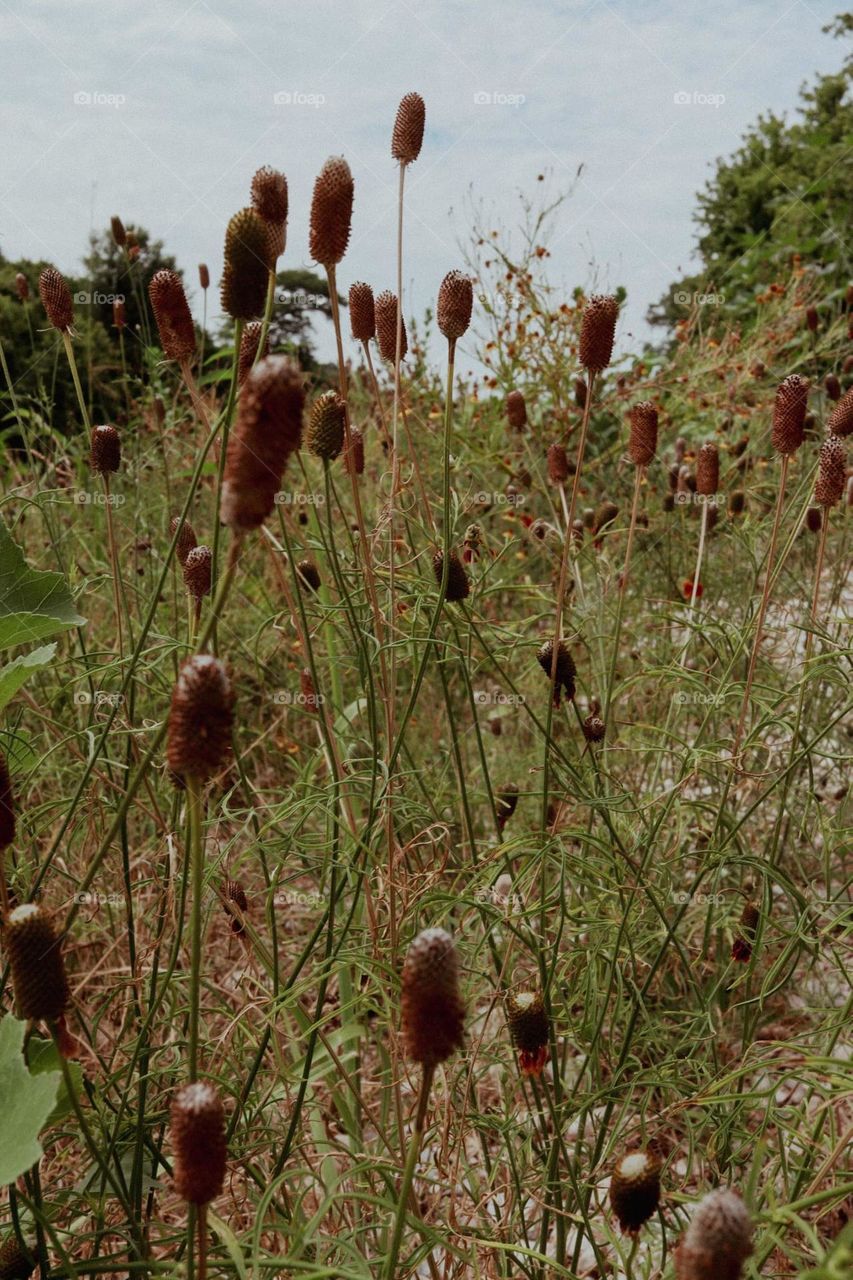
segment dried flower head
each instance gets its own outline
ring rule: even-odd
[[[21,302],[28,301],[30,294],[29,284],[25,275],[21,272],[17,272],[15,276],[15,284],[18,297]]]
[[[733,939],[732,952],[732,958],[739,963],[748,963],[752,955],[753,945],[760,918],[760,913],[757,903],[750,900],[745,903],[738,924],[738,928]]]
[[[124,298],[116,298],[113,302],[113,326],[119,329],[126,327],[126,306]]]
[[[391,150],[393,159],[405,165],[414,162],[418,157],[422,146],[425,123],[425,104],[423,98],[417,92],[408,92],[400,101],[396,116],[392,135]]]
[[[59,331],[68,331],[73,323],[73,305],[71,293],[63,276],[52,265],[43,269],[39,277],[39,294],[50,324]]]
[[[340,453],[343,447],[345,436],[346,408],[345,402],[337,391],[330,389],[317,398],[312,404],[306,434],[306,446],[311,453],[327,461],[335,459]]]
[[[521,431],[526,425],[528,420],[525,400],[521,391],[515,389],[510,391],[506,399],[506,410],[508,423],[513,430]]]
[[[554,706],[559,708],[562,691],[570,702],[575,697],[576,666],[565,640],[561,639],[557,642],[556,653],[556,666],[554,665],[555,655],[553,639],[546,641],[537,653],[537,661],[549,680],[554,680],[553,698]]]
[[[313,561],[307,559],[303,559],[296,564],[296,572],[301,585],[313,592],[319,591],[321,583],[321,577],[318,569],[316,565]]]
[[[181,521],[180,515],[171,518],[169,529],[170,537],[174,538],[176,531],[180,529],[176,546],[176,554],[180,564],[185,565],[189,553],[197,544],[197,539],[193,527],[188,520]]]
[[[358,476],[363,474],[365,463],[365,453],[363,432],[355,428],[351,428],[349,436],[349,442],[344,454],[344,463],[348,474]]]
[[[420,933],[410,945],[403,965],[401,1003],[403,1032],[409,1057],[427,1067],[432,1067],[444,1061],[463,1045],[464,1023],[464,1008],[459,992],[457,955],[453,938],[442,928],[429,928]]]
[[[542,992],[522,992],[508,996],[506,1004],[510,1033],[514,1044],[519,1052],[519,1066],[524,1074],[538,1076],[547,1062],[549,1049],[550,1024]]]
[[[247,896],[241,884],[235,880],[226,877],[223,888],[223,905],[225,912],[229,919],[230,928],[233,934],[240,936],[244,935],[246,931],[244,919],[248,910]]]
[[[589,372],[600,372],[607,368],[611,360],[615,335],[615,329],[619,309],[617,299],[611,295],[591,295],[584,308],[582,317],[579,350],[580,362]]]
[[[744,511],[746,503],[746,498],[743,490],[736,490],[731,493],[729,500],[728,508],[730,515],[739,515]]]
[[[587,742],[594,743],[600,742],[604,739],[606,732],[606,726],[604,721],[598,713],[592,712],[586,716],[582,724],[582,731]]]
[[[90,447],[90,461],[92,469],[99,474],[105,475],[119,472],[121,461],[121,444],[119,434],[114,426],[107,424],[94,427],[91,434]]]
[[[554,443],[549,446],[547,453],[547,473],[551,483],[559,485],[565,483],[570,473],[568,459],[564,445],[558,443]]]
[[[238,385],[242,385],[250,370],[258,358],[264,359],[269,353],[269,336],[265,336],[263,349],[258,357],[258,348],[264,324],[260,321],[250,321],[244,325],[241,337],[238,362]]]
[[[827,430],[836,436],[845,437],[853,433],[853,387],[850,387],[834,407],[827,423]]]
[[[701,495],[710,496],[715,495],[719,488],[719,453],[717,445],[712,442],[705,442],[698,451],[696,465],[696,492]]]
[[[752,1251],[753,1226],[748,1212],[739,1194],[731,1189],[720,1188],[707,1195],[699,1204],[675,1251],[675,1271],[677,1280],[740,1280],[745,1260]]]
[[[458,602],[467,598],[470,592],[470,587],[467,574],[460,558],[455,549],[451,549],[449,559],[446,592],[446,600],[450,602]],[[433,568],[436,581],[440,588],[443,576],[444,554],[442,550],[438,550],[433,557]]]
[[[267,224],[253,208],[247,207],[234,214],[230,220],[226,232],[224,252],[224,266],[221,284],[221,299],[223,310],[234,320],[250,320],[261,315],[265,306],[270,269],[274,267]]]
[[[209,269],[206,263],[200,263],[198,266],[198,271],[200,287],[204,290],[208,289],[210,285],[210,276]]]
[[[457,340],[464,335],[470,324],[473,305],[473,287],[471,279],[462,272],[454,269],[445,276],[439,288],[436,311],[437,321],[440,331],[448,340],[452,349]]]
[[[251,182],[251,202],[253,207],[268,226],[270,251],[273,262],[284,252],[288,211],[288,185],[284,174],[268,166],[264,166],[256,171]]]
[[[827,397],[834,402],[840,399],[842,391],[841,384],[838,378],[835,374],[828,374],[825,379],[825,389]]]
[[[797,374],[791,374],[778,387],[775,399],[771,440],[773,447],[779,454],[787,456],[793,454],[801,446],[804,436],[804,429],[809,389],[809,380]]]
[[[257,364],[247,376],[240,397],[237,421],[228,441],[222,496],[222,520],[233,528],[250,529],[259,527],[273,510],[285,465],[289,457],[300,445],[304,394],[301,375],[293,362],[283,356],[268,356]]]
[[[513,783],[507,783],[495,792],[495,808],[499,828],[502,832],[504,827],[515,812],[518,804],[519,792],[518,786]]]
[[[354,193],[354,185],[350,168],[342,156],[333,156],[326,161],[315,182],[310,215],[309,246],[311,257],[318,263],[327,268],[340,262],[346,251],[350,236]]]
[[[611,1175],[609,1194],[611,1206],[623,1232],[636,1233],[657,1210],[660,1200],[660,1161],[654,1153],[640,1149],[628,1151],[618,1160]]]
[[[843,497],[846,474],[846,451],[840,437],[830,434],[821,445],[819,453],[819,467],[814,493],[815,501],[820,505],[827,508],[838,504]]]
[[[657,450],[658,426],[658,412],[653,402],[646,400],[633,405],[629,412],[630,431],[628,448],[629,456],[636,466],[648,466],[654,458]]]
[[[182,281],[177,272],[163,268],[153,276],[149,285],[149,297],[157,325],[162,349],[167,359],[180,361],[188,359],[195,351],[195,329]]]
[[[183,579],[189,595],[198,602],[211,593],[212,577],[212,549],[204,545],[197,545],[188,552],[183,565]]]
[[[596,535],[599,535],[605,527],[613,523],[619,513],[619,509],[617,505],[610,500],[604,499],[595,510],[593,528]]]
[[[217,1090],[210,1083],[198,1081],[184,1086],[173,1096],[170,1112],[172,1142],[174,1153],[174,1179],[176,1191],[185,1201],[198,1206],[207,1204],[219,1195],[224,1184],[227,1154],[224,1110]]]
[[[111,231],[115,244],[119,247],[124,247],[127,242],[127,234],[122,219],[117,215],[111,216]]]
[[[397,308],[397,296],[389,291],[382,291],[375,298],[375,309],[376,336],[381,357],[388,362],[394,363],[396,358]],[[408,348],[405,319],[401,316],[401,347],[400,356],[401,360],[406,356]]]
[[[0,1247],[0,1280],[28,1280],[38,1264],[34,1256],[29,1258],[22,1250],[16,1238],[12,1235],[6,1239]]]
[[[183,777],[193,776],[203,782],[224,767],[231,754],[234,704],[234,695],[224,665],[211,654],[197,654],[182,665],[173,689],[168,725],[167,762],[172,771]]]
[[[376,329],[374,295],[371,286],[363,282],[355,282],[349,289],[348,299],[352,337],[357,341],[368,342],[375,336]]]
[[[49,913],[40,904],[28,903],[12,908],[5,921],[4,939],[17,1005],[21,1018],[54,1022],[61,1018],[69,1004],[70,994],[60,941]]]

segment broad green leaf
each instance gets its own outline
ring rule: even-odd
[[[4,524],[0,521],[0,649],[36,642],[83,624],[85,620],[77,614],[70,591],[62,574],[31,569],[27,564],[21,550],[14,542]]]
[[[37,1137],[52,1111],[57,1097],[57,1073],[49,1071],[33,1077],[28,1070],[22,1052],[25,1023],[7,1015],[0,1022],[0,1185],[10,1184],[36,1163],[43,1153]]]
[[[39,648],[19,657],[0,669],[0,711],[2,711],[35,669],[47,665],[52,659],[56,651],[56,644],[51,644]]]
[[[29,1072],[33,1077],[51,1073],[56,1081],[55,1104],[45,1123],[50,1125],[65,1117],[73,1108],[72,1100],[68,1093],[57,1049],[53,1041],[33,1036],[29,1040],[27,1048]],[[75,1093],[78,1097],[82,1091],[83,1073],[80,1064],[70,1060],[68,1066]]]

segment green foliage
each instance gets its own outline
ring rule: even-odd
[[[31,569],[26,563],[22,551],[14,542],[5,526],[0,521],[0,649],[43,639],[83,624],[85,620],[77,614],[68,586],[62,574]]]
[[[22,1053],[25,1023],[7,1015],[0,1022],[0,1184],[6,1185],[18,1178],[41,1157],[43,1151],[37,1137],[56,1107],[61,1074],[44,1066],[35,1075],[28,1072]]]

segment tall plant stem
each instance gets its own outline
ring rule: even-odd
[[[239,354],[244,322],[237,318],[234,328],[234,348],[231,379],[228,398],[222,424],[216,488],[212,552],[211,580],[215,585],[218,579],[220,542],[221,538],[220,521],[221,497],[227,448],[237,393]],[[215,653],[217,646],[215,624],[217,616],[213,612],[213,649]]]
[[[406,1208],[413,1181],[415,1168],[422,1144],[425,1127],[427,1107],[435,1068],[424,1066],[423,1071],[414,1126],[398,1197],[393,1235],[389,1252],[383,1272],[383,1280],[394,1280],[402,1239],[406,1214]]]
[[[640,492],[646,468],[638,465],[635,470],[635,479],[623,570],[620,579],[616,621],[611,660],[604,698],[604,711],[603,716],[606,726],[609,722],[609,712],[613,697],[613,688],[619,652],[624,613],[624,607],[631,555],[636,526]]]
[[[276,270],[274,266],[269,273],[267,293],[260,334],[253,364],[257,364],[261,357],[270,327],[275,298],[276,278]]]
[[[365,339],[362,344],[366,364],[369,374],[385,442],[388,448],[392,449],[392,441],[388,432],[385,412],[378,382],[370,350],[369,342]]]
[[[119,565],[112,512],[112,506],[109,479],[108,475],[104,474],[103,478],[108,542],[111,566],[116,629],[119,657],[123,663],[124,652],[119,579]]]
[[[692,637],[691,624],[698,593],[707,535],[709,503],[703,502],[702,507],[699,540],[696,565],[691,586],[691,595],[688,608],[687,627],[687,634],[680,657],[679,664],[682,668],[685,664],[687,651]]]
[[[203,808],[202,785],[200,779],[193,775],[188,775],[186,781],[188,837],[188,847],[191,866],[191,949],[188,1068],[191,1083],[198,1078],[199,1038],[202,950],[202,901],[204,869],[202,828],[203,820]]]
[[[203,372],[205,349],[207,314],[208,291],[206,287],[203,290],[203,314],[199,358],[199,368],[200,376],[203,376]]]
[[[746,722],[757,661],[769,599],[785,494],[789,461],[787,453],[782,459],[776,507],[765,574],[765,579],[756,624],[745,689],[732,751],[732,763],[737,769],[737,760]]]
[[[80,411],[83,422],[87,432],[91,432],[91,422],[83,393],[69,330],[62,330],[62,335],[67,357],[71,372]]]

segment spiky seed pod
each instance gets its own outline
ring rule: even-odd
[[[409,92],[400,100],[392,133],[391,150],[392,158],[406,166],[418,158],[422,146],[425,124],[425,104],[421,95],[415,92]]]
[[[241,337],[238,362],[238,385],[242,385],[255,362],[263,326],[262,321],[251,321],[245,324]],[[264,345],[260,358],[265,358],[269,353],[269,339],[267,334],[264,340]]]
[[[675,1251],[675,1271],[677,1280],[740,1280],[745,1260],[752,1252],[753,1226],[747,1209],[738,1193],[726,1188],[719,1188],[706,1196],[699,1204]]]
[[[852,386],[836,404],[827,422],[827,430],[836,436],[845,437],[853,433],[853,388]]]
[[[30,294],[29,285],[26,277],[22,272],[17,272],[15,278],[15,282],[17,294],[20,301],[24,302],[28,301]]]
[[[453,548],[450,553],[447,585],[446,592],[446,600],[450,602],[458,602],[468,598],[470,587],[467,574],[458,553]],[[433,557],[433,568],[437,584],[440,586],[442,580],[444,555],[443,550],[438,550]]]
[[[430,928],[421,932],[410,945],[403,966],[401,1000],[402,1024],[407,1053],[412,1060],[430,1068],[444,1061],[463,1045],[464,1021],[464,1008],[459,991],[457,955],[453,938],[442,928]]]
[[[506,1005],[509,1028],[512,1040],[519,1053],[519,1066],[525,1075],[539,1075],[547,1061],[549,1045],[550,1026],[542,992],[519,992],[507,997]]]
[[[16,816],[13,790],[6,756],[4,752],[0,749],[0,850],[5,849],[14,842],[16,831]]]
[[[582,730],[585,738],[588,742],[595,743],[600,742],[605,737],[606,729],[605,723],[597,713],[590,713],[582,723]]]
[[[306,445],[309,451],[316,456],[328,461],[335,459],[340,453],[344,445],[346,407],[344,401],[336,390],[328,390],[315,400],[311,407],[306,434]]]
[[[91,434],[90,447],[90,461],[92,469],[99,474],[106,475],[118,472],[121,464],[121,444],[119,434],[114,426],[107,424],[94,427]]]
[[[825,380],[825,389],[827,397],[833,401],[837,401],[841,395],[841,385],[838,377],[834,374],[828,374]]]
[[[111,216],[111,231],[114,242],[119,247],[124,247],[127,242],[127,233],[122,220],[118,215]]]
[[[515,783],[507,783],[495,792],[495,808],[499,827],[502,832],[506,824],[516,811],[520,791]]]
[[[342,156],[332,156],[325,163],[315,181],[310,214],[309,249],[312,259],[327,268],[340,262],[345,253],[350,236],[354,191],[354,184],[349,166]]]
[[[578,408],[582,410],[586,407],[587,389],[586,381],[582,378],[576,378],[574,381],[574,387],[575,403]]]
[[[223,905],[225,912],[229,919],[230,928],[233,934],[240,936],[245,934],[246,928],[244,921],[241,917],[246,915],[248,908],[247,896],[241,884],[233,879],[227,878],[224,883],[223,890]],[[235,912],[235,906],[240,915]]]
[[[288,215],[288,188],[285,174],[265,165],[254,173],[251,185],[251,204],[268,226],[270,233],[270,249],[274,262],[284,251],[287,219]]]
[[[119,329],[126,327],[126,306],[123,298],[116,298],[113,303],[113,326]]]
[[[211,592],[212,578],[212,549],[204,545],[197,545],[188,552],[183,567],[183,579],[189,595],[196,601],[200,601]]]
[[[350,432],[349,445],[345,452],[344,461],[348,473],[358,476],[364,473],[365,460],[364,437],[362,431],[352,427]]]
[[[744,906],[738,924],[738,930],[734,938],[732,948],[732,958],[740,963],[748,963],[752,954],[753,944],[758,925],[760,921],[760,912],[757,904],[749,900]]]
[[[152,278],[149,285],[149,297],[157,325],[162,349],[167,359],[179,361],[187,359],[194,353],[196,343],[194,326],[182,281],[177,272],[167,269],[161,269]]]
[[[256,364],[247,377],[240,398],[236,425],[229,438],[222,495],[222,519],[229,526],[246,530],[259,527],[274,509],[275,498],[288,457],[300,447],[304,393],[300,372],[293,362],[282,356],[269,356]]]
[[[39,277],[39,294],[50,324],[59,331],[67,331],[72,325],[74,317],[72,295],[62,274],[51,265],[43,269]]]
[[[618,506],[611,501],[604,499],[595,510],[594,517],[594,530],[597,536],[603,530],[605,526],[612,523],[618,515],[619,511]]]
[[[628,448],[629,456],[636,466],[648,466],[656,455],[658,432],[658,410],[651,401],[642,401],[631,407],[629,414],[630,431]]]
[[[204,782],[222,768],[230,757],[234,707],[234,695],[224,665],[210,654],[198,654],[186,661],[180,669],[172,694],[168,725],[167,762],[173,772],[183,777],[192,776]]]
[[[622,1231],[634,1234],[656,1213],[660,1200],[660,1160],[649,1150],[632,1150],[623,1155],[617,1162],[612,1172],[609,1189],[610,1203]]]
[[[611,295],[591,295],[584,308],[582,317],[579,350],[580,363],[590,372],[600,372],[607,368],[611,360],[615,335],[615,329],[619,309],[617,299]]]
[[[809,388],[809,380],[797,374],[791,374],[778,387],[775,398],[771,441],[774,449],[781,455],[791,455],[799,448],[803,440]]]
[[[452,346],[464,335],[470,324],[473,305],[473,287],[471,279],[461,271],[454,269],[445,276],[441,283],[438,294],[436,310],[437,323],[441,332]]]
[[[202,290],[207,290],[210,286],[210,276],[209,269],[206,263],[199,263],[198,268],[199,282]]]
[[[819,453],[819,468],[814,493],[815,501],[823,507],[830,507],[839,503],[843,497],[846,474],[846,449],[837,436],[829,435],[822,444]]]
[[[810,305],[805,310],[805,316],[807,329],[811,332],[816,332],[819,326],[819,316],[816,307]]]
[[[381,357],[386,361],[393,363],[396,358],[397,297],[391,291],[382,291],[375,298],[375,314],[376,336]],[[401,317],[401,361],[408,351],[407,334],[404,317]]]
[[[301,586],[308,588],[310,591],[315,592],[319,590],[321,583],[321,577],[318,569],[315,563],[307,559],[305,559],[297,563],[296,570]]]
[[[696,466],[696,491],[699,495],[712,496],[716,494],[719,488],[719,453],[717,445],[712,442],[705,442],[698,451]]]
[[[506,397],[506,412],[509,425],[513,430],[522,431],[528,422],[525,399],[521,391],[514,389]]]
[[[70,998],[70,992],[59,938],[50,915],[41,905],[28,903],[16,907],[7,915],[4,939],[17,1005],[22,1018],[54,1022],[66,1011]]]
[[[0,1247],[0,1280],[29,1280],[37,1265],[35,1258],[28,1260],[14,1236],[9,1236]]]
[[[564,446],[559,443],[554,443],[549,446],[547,453],[547,471],[549,479],[553,484],[564,484],[570,475],[568,459]]]
[[[729,514],[733,516],[740,514],[744,511],[746,502],[744,490],[736,490],[731,493],[728,506]]]
[[[268,227],[254,209],[247,207],[234,214],[228,224],[225,238],[223,274],[221,284],[221,300],[223,309],[232,319],[247,321],[260,316],[264,310],[270,269],[275,264],[271,259]]]
[[[375,335],[376,328],[374,294],[370,285],[359,281],[351,285],[348,296],[351,330],[353,339],[362,342],[370,341]]]
[[[180,531],[176,546],[176,554],[180,565],[185,565],[188,555],[197,545],[197,538],[192,525],[186,520],[181,524],[180,516],[173,516],[170,522],[169,531],[172,539],[180,525]]]
[[[807,531],[813,534],[819,533],[822,526],[822,511],[820,507],[812,506],[807,509],[804,520],[804,526]]]
[[[560,707],[561,692],[565,693],[566,698],[571,702],[575,695],[576,666],[565,640],[560,639],[557,644],[557,655],[553,697],[555,707]],[[551,679],[554,651],[554,640],[548,640],[541,647],[537,655],[537,661],[549,680]]]
[[[174,1181],[176,1190],[183,1200],[198,1206],[207,1204],[220,1194],[225,1180],[227,1152],[223,1104],[217,1090],[207,1082],[196,1081],[182,1087],[173,1097],[170,1110],[171,1133],[174,1156]]]

